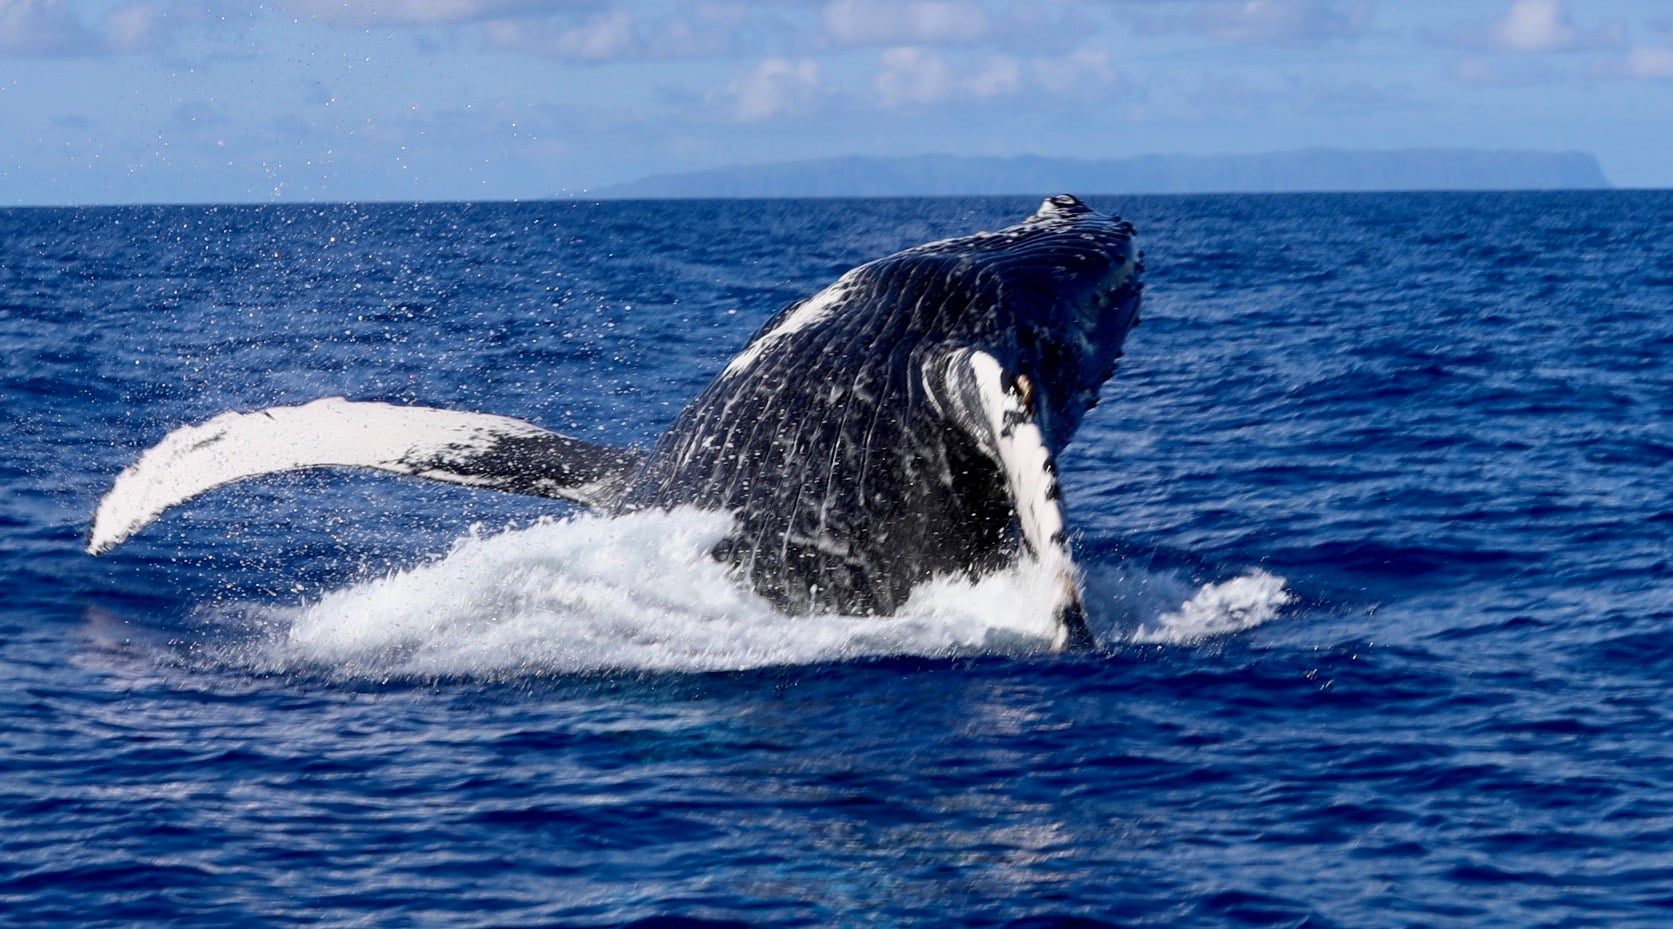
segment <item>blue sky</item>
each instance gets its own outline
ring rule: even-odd
[[[741,163],[851,154],[963,153],[1116,156],[1156,153],[1240,153],[1313,146],[1380,148],[1439,146],[1592,151],[1617,186],[1673,187],[1673,4],[1662,0],[1407,0],[897,0],[787,0],[783,2],[555,0],[282,0],[259,4],[209,0],[0,0],[0,204],[394,199],[398,200],[560,197],[649,174]]]

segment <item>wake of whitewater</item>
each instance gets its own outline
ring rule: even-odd
[[[312,669],[352,678],[491,676],[609,671],[722,671],[888,656],[948,656],[1044,652],[1055,634],[1053,573],[1029,560],[980,580],[941,578],[918,587],[897,615],[886,617],[823,615],[788,618],[728,575],[728,568],[707,554],[731,527],[725,515],[685,510],[607,518],[585,515],[491,535],[469,534],[438,560],[345,587],[297,608],[260,608],[262,624],[274,632],[243,653],[240,663],[276,671]],[[1255,572],[1218,585],[1209,585],[1130,634],[1133,641],[1183,643],[1264,623],[1288,600],[1281,578]]]

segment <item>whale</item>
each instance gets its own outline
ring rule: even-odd
[[[1055,650],[1093,646],[1066,520],[1057,461],[1111,377],[1140,313],[1143,261],[1133,224],[1066,194],[1050,197],[1015,225],[922,244],[854,267],[822,289],[772,315],[650,448],[614,448],[552,432],[523,420],[493,414],[327,397],[304,404],[222,414],[172,431],[118,475],[95,509],[86,546],[89,554],[107,553],[175,506],[234,481],[301,469],[356,468],[563,500],[609,515],[687,507],[730,514],[733,527],[711,552],[734,576],[785,614],[893,615],[914,587],[939,576],[982,577],[1029,559],[1050,575]]]

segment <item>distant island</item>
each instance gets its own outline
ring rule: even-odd
[[[1109,159],[930,155],[899,157],[856,156],[737,166],[654,176],[593,191],[593,195],[610,198],[739,198],[1041,194],[1069,191],[1085,193],[1168,193],[1556,189],[1596,189],[1610,187],[1597,161],[1589,153],[1423,149],[1370,151],[1316,148],[1248,155],[1150,155]]]

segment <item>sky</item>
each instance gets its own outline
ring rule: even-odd
[[[1585,151],[1596,155],[1610,181],[1620,187],[1673,187],[1673,1],[1639,0],[787,0],[781,2],[568,0],[0,0],[0,205],[388,200],[533,199],[572,196],[646,175],[737,164],[848,155],[960,154],[1113,157],[1158,153],[1235,154],[1320,146],[1363,149],[1427,147]]]

